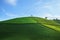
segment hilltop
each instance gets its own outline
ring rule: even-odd
[[[17,18],[4,21],[0,22],[0,35],[1,33],[0,39],[7,40],[56,40],[60,39],[59,37],[60,37],[59,33],[60,35],[60,24],[57,22],[53,20],[43,19],[45,18],[33,17],[23,17],[21,18]]]
[[[45,18],[33,17],[23,17],[21,18],[17,18],[5,21],[0,22],[3,23],[37,23],[41,24],[45,26],[51,26],[48,28],[51,28],[55,30],[60,31],[59,27],[60,29],[60,23],[56,21],[52,20],[44,19]]]

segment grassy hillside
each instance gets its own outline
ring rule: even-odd
[[[53,20],[56,22],[60,24],[60,20]]]
[[[36,21],[32,19],[34,18],[32,17],[25,17],[21,18],[18,18],[5,21],[2,22],[4,23],[36,23]]]
[[[43,25],[47,27],[55,30],[60,32],[60,23],[57,22],[53,20],[49,20],[40,18],[38,19],[39,18],[34,18],[35,21],[37,21],[37,23],[41,23]]]
[[[24,17],[22,18],[18,18],[5,21],[0,22],[0,40],[60,40],[60,24],[52,20],[42,19],[44,18],[32,17]]]

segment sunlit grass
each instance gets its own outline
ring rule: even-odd
[[[47,27],[60,32],[60,28],[56,26],[49,25],[43,24],[44,25]]]
[[[56,21],[51,20],[47,20],[43,18],[33,17],[25,17],[23,18],[18,18],[4,21],[0,22],[0,40],[56,40],[60,39],[59,36],[60,38],[60,27],[59,23],[54,22]]]

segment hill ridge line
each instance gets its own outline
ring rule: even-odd
[[[37,21],[37,23],[40,23],[45,26],[56,31],[59,31],[60,33],[60,28],[56,27],[51,25],[43,24],[37,20],[35,19],[33,20]],[[41,24],[39,24],[39,25],[40,25]]]

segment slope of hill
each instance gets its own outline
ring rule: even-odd
[[[60,20],[53,20],[56,22],[60,24]]]
[[[32,17],[25,17],[21,18],[18,18],[5,21],[2,22],[4,23],[36,23],[36,21],[32,19],[34,18]]]
[[[60,24],[53,20],[41,19],[42,18],[37,19],[39,18],[34,18],[34,21],[35,19],[38,23],[42,23],[40,24],[47,26],[45,27],[51,28],[57,31],[60,31]]]
[[[24,17],[22,18],[18,18],[5,21],[0,22],[0,39],[3,40],[60,40],[60,37],[59,39],[60,35],[60,24],[52,20],[42,19],[44,18],[32,17]]]

